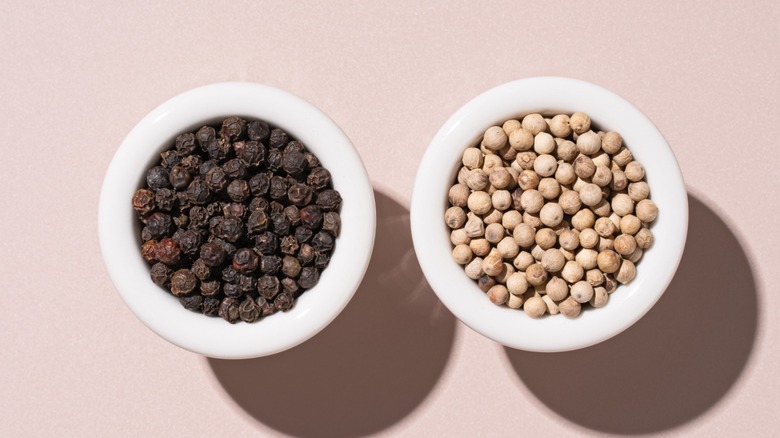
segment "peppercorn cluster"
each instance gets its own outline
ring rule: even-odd
[[[520,120],[513,119],[487,129],[478,144],[465,150],[456,183],[448,190],[449,207],[445,214],[445,222],[452,231],[453,257],[495,304],[523,310],[531,317],[560,313],[571,318],[578,316],[586,303],[595,308],[604,306],[619,284],[631,282],[636,274],[636,264],[654,241],[649,225],[656,220],[658,209],[649,198],[650,193],[643,166],[636,161],[618,133],[593,130],[588,114],[579,112],[571,115],[561,114],[546,118],[540,114],[528,114]]]
[[[228,117],[220,125],[208,126],[177,136],[172,147],[161,153],[160,162],[146,172],[146,185],[133,194],[132,205],[141,223],[142,256],[151,266],[150,275],[154,283],[169,290],[185,308],[211,316],[219,316],[231,323],[242,321],[251,323],[276,312],[290,310],[298,296],[316,285],[321,271],[327,267],[341,224],[339,210],[342,200],[340,194],[332,188],[331,175],[302,143],[292,138],[281,128],[273,127],[261,120],[246,120],[239,117]]]

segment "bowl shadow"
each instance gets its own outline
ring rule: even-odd
[[[647,315],[623,333],[603,343],[581,350],[559,353],[534,353],[505,348],[506,355],[523,384],[550,409],[573,423],[601,432],[627,434],[649,434],[673,428],[694,419],[716,404],[736,382],[752,352],[758,324],[758,299],[755,280],[747,256],[738,239],[722,219],[701,200],[689,195],[689,232],[681,264],[665,294]]]
[[[414,255],[410,231],[408,210],[385,194],[375,191],[378,223],[374,251],[366,274],[355,296],[337,319],[316,336],[295,348],[275,355],[249,360],[226,360],[207,358],[208,364],[227,395],[254,419],[282,433],[297,436],[339,437],[362,436],[388,428],[402,419],[419,405],[434,387],[448,360],[455,335],[455,319],[438,301],[425,280]]]

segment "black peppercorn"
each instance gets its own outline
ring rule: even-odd
[[[280,270],[281,266],[281,260],[278,256],[270,255],[265,255],[260,258],[260,269],[262,273],[267,274],[276,274]]]
[[[252,236],[262,232],[266,231],[268,224],[268,217],[264,211],[260,210],[255,210],[250,215],[247,221],[246,228],[247,226],[247,235]]]
[[[314,261],[314,265],[317,269],[322,270],[326,268],[330,261],[329,253],[325,252],[317,252]]]
[[[309,152],[304,152],[304,157],[307,163],[307,168],[312,169],[320,166],[321,164],[318,158],[313,154]]]
[[[141,251],[143,259],[148,262],[152,263],[156,261],[155,247],[157,242],[156,240],[148,240],[143,243]]]
[[[265,172],[252,176],[249,180],[249,184],[251,192],[253,196],[259,196],[263,195],[267,193],[270,187],[270,182],[273,175],[269,172]]]
[[[212,169],[219,166],[216,160],[207,160],[200,165],[198,169],[198,174],[202,176],[204,176]],[[191,156],[194,157],[196,156]]]
[[[248,274],[257,269],[259,261],[258,255],[252,250],[248,248],[239,248],[233,257],[232,267],[241,274]]]
[[[244,204],[238,203],[230,203],[223,206],[223,214],[225,217],[229,217],[241,219],[246,215],[247,208]]]
[[[227,156],[230,151],[230,145],[229,141],[223,138],[219,138],[211,142],[207,147],[207,152],[211,158],[218,160],[222,160]]]
[[[218,166],[215,166],[206,173],[205,177],[205,181],[210,190],[215,192],[219,192],[223,190],[228,186],[229,180],[227,175],[224,169]]]
[[[174,295],[179,296],[188,294],[194,290],[198,286],[198,281],[194,274],[188,269],[180,269],[173,273],[171,280],[171,291]]]
[[[201,157],[197,155],[187,155],[182,157],[180,162],[178,164],[180,165],[189,172],[194,175],[199,173],[199,168],[203,165],[203,161]]]
[[[237,158],[227,161],[222,167],[226,174],[231,178],[237,179],[241,179],[246,176],[247,172],[246,164],[240,159]]]
[[[302,268],[300,274],[298,281],[299,286],[304,289],[309,289],[315,286],[319,279],[319,274],[317,268],[308,266]]]
[[[302,153],[295,150],[288,151],[286,150],[283,154],[282,166],[285,172],[291,175],[296,175],[301,173],[305,170],[306,162],[304,155]],[[290,142],[291,145],[294,142]]]
[[[307,265],[311,263],[314,259],[316,255],[314,248],[308,244],[302,244],[298,252],[297,258],[302,265]]]
[[[252,199],[247,209],[251,212],[258,210],[265,211],[269,209],[269,204],[267,200],[259,196]]]
[[[197,131],[196,135],[196,139],[199,145],[203,151],[207,151],[208,146],[216,139],[216,132],[213,127],[207,126],[203,126]]]
[[[313,190],[308,186],[304,184],[300,183],[296,183],[289,188],[287,195],[288,199],[292,203],[296,206],[301,207],[308,205],[311,201],[313,196]]]
[[[267,123],[263,121],[259,120],[253,120],[248,123],[247,128],[247,135],[250,140],[263,142],[268,140],[271,131]]]
[[[195,312],[200,312],[202,308],[203,302],[203,297],[200,295],[193,295],[189,296],[180,297],[179,301],[185,309]]]
[[[236,246],[216,236],[212,235],[213,236],[209,236],[209,241],[213,242],[218,244],[224,249],[228,256],[232,256],[236,252],[237,248]]]
[[[271,177],[270,183],[269,194],[272,199],[279,200],[285,199],[288,189],[288,183],[286,178],[278,176]]]
[[[265,298],[269,300],[274,298],[279,292],[280,286],[279,280],[275,276],[271,275],[264,275],[258,279],[257,287],[260,294]]]
[[[318,206],[312,205],[308,205],[300,210],[301,223],[304,226],[311,229],[315,229],[319,228],[322,222],[322,210]]]
[[[196,179],[191,182],[186,191],[187,198],[190,203],[199,205],[206,204],[210,200],[211,196],[211,192],[206,182],[201,179]]]
[[[157,242],[154,249],[155,258],[159,261],[170,266],[176,265],[180,260],[182,252],[177,242],[171,238],[166,237]]]
[[[340,195],[337,191],[330,189],[326,189],[320,193],[317,197],[316,204],[326,211],[338,209],[340,205],[342,200]]]
[[[283,152],[278,149],[269,149],[268,154],[266,160],[266,166],[270,171],[275,172],[282,168],[283,160]]]
[[[156,263],[151,267],[150,274],[152,281],[159,286],[164,287],[168,286],[170,282],[173,271],[166,265],[162,263]]]
[[[221,292],[222,287],[222,283],[216,279],[211,281],[205,281],[201,282],[200,291],[202,295],[206,297],[210,297],[215,296]]]
[[[186,189],[189,185],[191,183],[192,177],[189,170],[185,167],[181,165],[176,165],[170,170],[169,177],[169,181],[174,189],[179,190]]]
[[[172,150],[166,150],[160,154],[161,158],[160,164],[166,169],[170,169],[174,166],[180,163],[183,157],[176,151]]]
[[[249,323],[255,322],[259,319],[261,314],[261,310],[259,306],[251,298],[247,297],[239,306],[239,315],[242,321]]]
[[[281,311],[286,311],[290,310],[293,306],[294,299],[289,293],[285,292],[278,295],[274,300],[274,304],[277,309]]]
[[[239,218],[231,217],[223,217],[217,224],[212,231],[214,235],[228,242],[233,243],[237,242],[243,236],[243,226],[242,222]]]
[[[282,267],[281,269],[282,273],[288,277],[297,277],[300,272],[301,268],[300,262],[294,257],[290,256],[285,256],[282,261]]]
[[[146,225],[142,231],[142,239],[145,240],[156,239],[171,234],[172,228],[172,219],[170,215],[159,212],[154,212],[146,218]]]
[[[191,154],[196,151],[197,145],[194,133],[184,133],[176,137],[175,143],[175,147],[178,152],[182,154]]]
[[[329,251],[333,248],[334,240],[333,236],[328,233],[324,231],[320,231],[313,236],[311,243],[315,250],[322,252]]]
[[[229,265],[223,269],[221,273],[221,277],[224,282],[229,283],[237,283],[239,278],[239,274],[237,270],[230,265]]]
[[[295,237],[291,235],[283,237],[280,244],[280,248],[282,253],[288,255],[294,255],[297,251],[299,249],[299,245]]]
[[[311,170],[308,176],[306,181],[309,186],[316,190],[322,190],[326,188],[330,183],[331,178],[330,173],[328,170],[322,167],[316,167]]]
[[[281,280],[280,284],[283,290],[288,293],[294,297],[298,295],[300,288],[296,281],[292,278],[287,277]]]
[[[155,166],[148,170],[146,177],[147,185],[151,190],[155,190],[166,187],[170,187],[169,176],[167,170],[161,166]]]
[[[238,117],[232,116],[227,118],[223,121],[222,126],[220,130],[220,136],[229,140],[236,140],[241,138],[245,131],[246,127],[246,121]]]
[[[203,302],[202,309],[203,314],[207,316],[218,316],[220,305],[220,300],[216,298],[205,298]]]
[[[275,201],[271,201],[269,204],[269,209],[268,207],[269,214],[272,213],[282,213],[284,210],[284,205],[279,202]]]
[[[221,301],[219,308],[219,316],[231,323],[236,323],[239,319],[239,306],[238,301],[234,298],[230,297],[226,297]]]
[[[201,241],[201,234],[193,230],[187,230],[181,228],[175,232],[172,237],[179,245],[181,249],[185,254],[192,255],[197,253],[199,249]]]
[[[295,229],[294,235],[299,245],[309,241],[313,235],[313,231],[311,229],[304,226],[300,226]]]
[[[265,149],[263,145],[256,141],[247,141],[239,152],[237,148],[237,157],[241,159],[247,166],[252,167],[260,166],[265,160]]]
[[[177,199],[176,193],[172,190],[167,188],[163,188],[158,190],[155,194],[155,204],[158,209],[162,211],[170,212],[175,206]]]
[[[133,208],[140,216],[144,216],[153,210],[155,205],[154,193],[152,191],[144,189],[138,189],[134,194],[132,200],[132,204]]]
[[[265,232],[258,235],[255,239],[255,250],[261,254],[268,255],[274,254],[278,247],[279,243],[278,236],[270,232]]]
[[[267,300],[262,296],[260,296],[255,300],[261,310],[261,314],[263,317],[268,316],[274,314],[277,310],[274,305],[272,301]]]
[[[250,190],[248,182],[244,180],[233,180],[228,186],[227,193],[231,200],[235,202],[242,202],[250,196]]]
[[[287,217],[292,227],[300,224],[300,212],[298,208],[294,205],[290,205],[283,210],[283,212]]]
[[[286,215],[282,212],[278,213],[271,213],[270,217],[272,229],[276,234],[281,235],[285,235],[289,233],[290,223]]]
[[[193,206],[189,211],[189,227],[192,229],[197,229],[207,227],[208,223],[209,216],[206,208],[199,206]]]
[[[269,148],[281,148],[285,146],[289,142],[289,138],[286,132],[278,128],[274,128],[270,133],[270,138],[268,142]]]
[[[336,212],[327,212],[323,215],[322,230],[330,233],[335,236],[339,235],[341,224],[340,215]]]
[[[200,251],[200,258],[205,262],[207,266],[211,267],[215,267],[221,265],[227,259],[227,254],[225,250],[217,243],[213,242],[209,242],[202,245]]]
[[[239,288],[237,283],[225,283],[223,286],[223,292],[225,296],[230,297],[238,297],[243,295],[243,293]]]
[[[247,294],[252,292],[256,290],[256,280],[254,276],[248,275],[239,275],[238,283],[237,284],[239,289],[242,293]]]
[[[211,270],[204,260],[198,257],[193,263],[191,269],[192,271],[199,280],[204,281],[208,279],[211,274]]]

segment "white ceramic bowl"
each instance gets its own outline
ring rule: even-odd
[[[272,87],[250,83],[220,83],[195,89],[176,96],[155,109],[136,125],[120,146],[108,169],[102,188],[99,209],[99,235],[102,254],[111,279],[127,305],[144,324],[163,338],[181,347],[207,356],[221,358],[249,358],[273,354],[292,347],[310,338],[331,322],[348,303],[362,280],[373,249],[376,217],[372,187],[363,163],[349,139],[331,119],[311,104],[289,93]],[[231,325],[220,318],[213,318],[185,310],[176,299],[151,281],[148,266],[141,257],[139,231],[131,201],[134,191],[141,186],[147,168],[158,160],[160,152],[171,145],[178,134],[222,119],[230,114],[261,119],[284,129],[305,144],[331,172],[334,186],[342,196],[342,231],[337,240],[330,264],[323,272],[317,285],[299,297],[292,310],[275,314],[253,324],[240,323]]]
[[[440,129],[425,154],[418,170],[411,205],[411,224],[415,250],[425,276],[440,299],[458,318],[474,330],[508,347],[539,352],[565,351],[586,347],[608,339],[629,327],[646,313],[661,296],[672,279],[682,255],[686,237],[688,217],[687,195],[680,169],[668,144],[652,122],[630,103],[608,90],[587,82],[561,77],[536,77],[506,83],[483,93],[459,109]],[[448,191],[458,171],[463,150],[476,143],[488,127],[531,113],[572,113],[577,111],[586,112],[600,129],[619,132],[636,159],[644,165],[652,199],[659,208],[658,220],[651,226],[656,240],[637,265],[637,276],[630,284],[618,286],[605,307],[582,312],[578,318],[571,319],[558,315],[533,320],[522,311],[494,305],[477,286],[452,259],[449,231],[444,222]]]

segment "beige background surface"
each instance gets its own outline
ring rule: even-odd
[[[630,6],[620,2],[480,2],[180,2],[134,8],[117,2],[3,2],[0,18],[0,178],[2,182],[0,290],[0,430],[2,435],[252,435],[345,436],[372,433],[397,436],[546,436],[644,433],[695,436],[772,436],[780,406],[779,298],[777,294],[780,199],[777,195],[780,79],[780,2],[686,2]],[[155,105],[189,88],[226,80],[256,81],[288,89],[317,105],[339,123],[359,150],[375,183],[380,221],[376,248],[366,280],[350,306],[329,328],[303,346],[270,358],[239,362],[209,360],[171,346],[138,323],[114,291],[100,259],[96,228],[98,194],[105,169],[125,134]],[[432,136],[454,110],[482,91],[506,81],[536,75],[565,75],[592,81],[627,97],[656,123],[675,150],[691,193],[691,232],[680,272],[662,300],[641,322],[613,340],[579,352],[547,355],[508,351],[457,322],[435,299],[414,259],[408,227],[408,205],[417,164]]]

